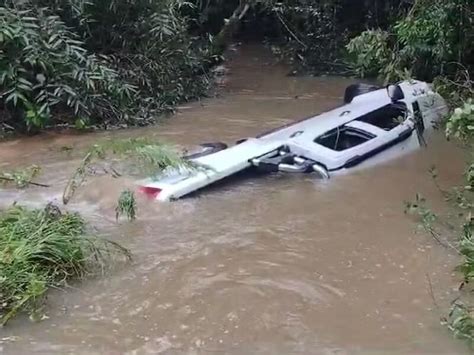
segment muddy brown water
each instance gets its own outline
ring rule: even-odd
[[[460,277],[453,272],[457,257],[417,230],[414,221],[403,214],[403,202],[420,192],[442,209],[443,203],[427,172],[432,164],[438,166],[443,184],[459,183],[463,164],[462,154],[439,135],[433,135],[428,148],[378,167],[339,177],[325,183],[308,176],[277,175],[234,181],[194,197],[166,205],[139,200],[139,218],[135,223],[114,222],[114,207],[118,194],[133,181],[103,177],[90,178],[69,208],[82,212],[100,232],[130,248],[135,256],[133,264],[101,280],[91,280],[65,292],[53,292],[48,299],[48,319],[36,324],[21,317],[0,330],[0,348],[4,353],[87,354],[463,354],[468,350],[439,323],[455,293]],[[41,180],[52,185],[51,189],[0,190],[0,204],[4,206],[14,201],[35,206],[59,199],[65,183],[79,161],[81,149],[107,136],[128,137],[151,136],[184,146],[216,140],[230,143],[299,118],[330,109],[340,104],[344,88],[354,80],[334,77],[298,78],[286,76],[288,67],[273,62],[268,52],[256,47],[248,46],[239,49],[230,62],[228,76],[218,97],[182,106],[176,116],[155,127],[86,135],[50,134],[34,138],[13,140],[0,145],[0,168],[37,163],[45,169]],[[70,154],[61,150],[64,145],[75,148]]]

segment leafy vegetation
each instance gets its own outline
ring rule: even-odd
[[[78,121],[87,122],[101,117],[110,121],[119,121],[123,118],[121,112],[131,100],[135,90],[132,86],[121,81],[117,72],[106,65],[105,59],[89,53],[75,34],[68,29],[58,16],[53,15],[44,9],[19,10],[10,8],[0,8],[0,41],[1,45],[0,62],[2,73],[0,80],[2,91],[1,99],[5,108],[10,115],[9,124],[18,129],[27,130],[42,128],[51,123],[52,115],[61,112],[63,120],[74,122]]]
[[[474,309],[461,302],[458,301],[454,302],[448,317],[445,321],[448,327],[453,333],[457,338],[463,339],[467,341],[472,345],[474,341],[473,334],[474,336]]]
[[[390,62],[392,54],[389,45],[389,34],[385,31],[378,29],[376,30],[368,30],[364,32],[359,36],[351,40],[347,47],[349,53],[353,54],[355,58],[353,58],[356,74],[361,77],[374,77],[385,71]]]
[[[472,2],[466,0],[416,0],[414,5],[400,12],[399,18],[385,29],[367,30],[357,37],[353,38],[347,46],[348,51],[352,58],[356,72],[362,75],[371,75],[376,74],[386,82],[400,79],[399,73],[409,70],[415,77],[426,80],[431,80],[440,75],[453,77],[459,74],[460,64],[470,66],[474,64],[474,59],[469,44],[474,35],[473,23],[474,19]]]
[[[473,99],[469,98],[462,106],[455,109],[450,119],[448,120],[446,130],[449,137],[453,136],[458,139],[465,141],[469,140],[472,136],[474,131],[474,104]]]
[[[30,132],[51,125],[64,124],[81,128],[90,125],[141,125],[151,122],[155,115],[171,109],[177,104],[203,95],[208,87],[209,80],[202,66],[208,59],[207,41],[194,38],[187,32],[187,22],[180,9],[189,3],[173,0],[107,1],[60,1],[52,0],[15,2],[2,0],[0,6],[0,103],[4,110],[3,127]]]
[[[5,325],[12,317],[21,312],[26,312],[35,319],[41,316],[43,302],[48,289],[65,287],[72,281],[95,275],[101,275],[116,262],[122,262],[130,259],[129,252],[115,243],[89,235],[85,221],[78,214],[62,213],[56,206],[49,205],[44,209],[31,210],[20,206],[13,206],[5,210],[0,211],[0,325]]]

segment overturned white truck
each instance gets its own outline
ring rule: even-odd
[[[383,88],[360,84],[352,85],[346,89],[343,106],[323,114],[307,118],[262,134],[254,138],[246,138],[230,148],[223,144],[213,144],[203,145],[202,151],[187,158],[199,169],[180,168],[168,171],[163,175],[140,182],[140,190],[149,197],[161,201],[171,201],[187,195],[246,169],[253,168],[269,172],[310,173],[318,177],[327,179],[334,175],[357,168],[384,162],[419,148],[424,142],[424,134],[434,126],[448,111],[446,103],[442,97],[433,90],[431,85],[418,81],[406,81]]]

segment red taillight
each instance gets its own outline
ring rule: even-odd
[[[158,188],[152,187],[141,186],[139,189],[140,192],[144,194],[149,198],[154,199],[156,199],[162,190]]]

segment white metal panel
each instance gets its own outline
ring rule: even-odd
[[[345,126],[361,130],[367,132],[376,136],[387,134],[388,131],[382,129],[373,125],[363,122],[354,120],[346,124]]]
[[[158,188],[162,190],[158,196],[158,200],[165,201],[172,199],[176,199],[211,184],[245,169],[251,166],[250,159],[263,155],[282,146],[282,142],[275,141],[268,144],[263,144],[256,139],[251,139],[243,143],[216,153],[193,160],[196,164],[201,164],[206,168],[205,170],[189,171],[185,172],[185,178],[179,175],[157,180],[149,179],[141,182],[142,186]]]

